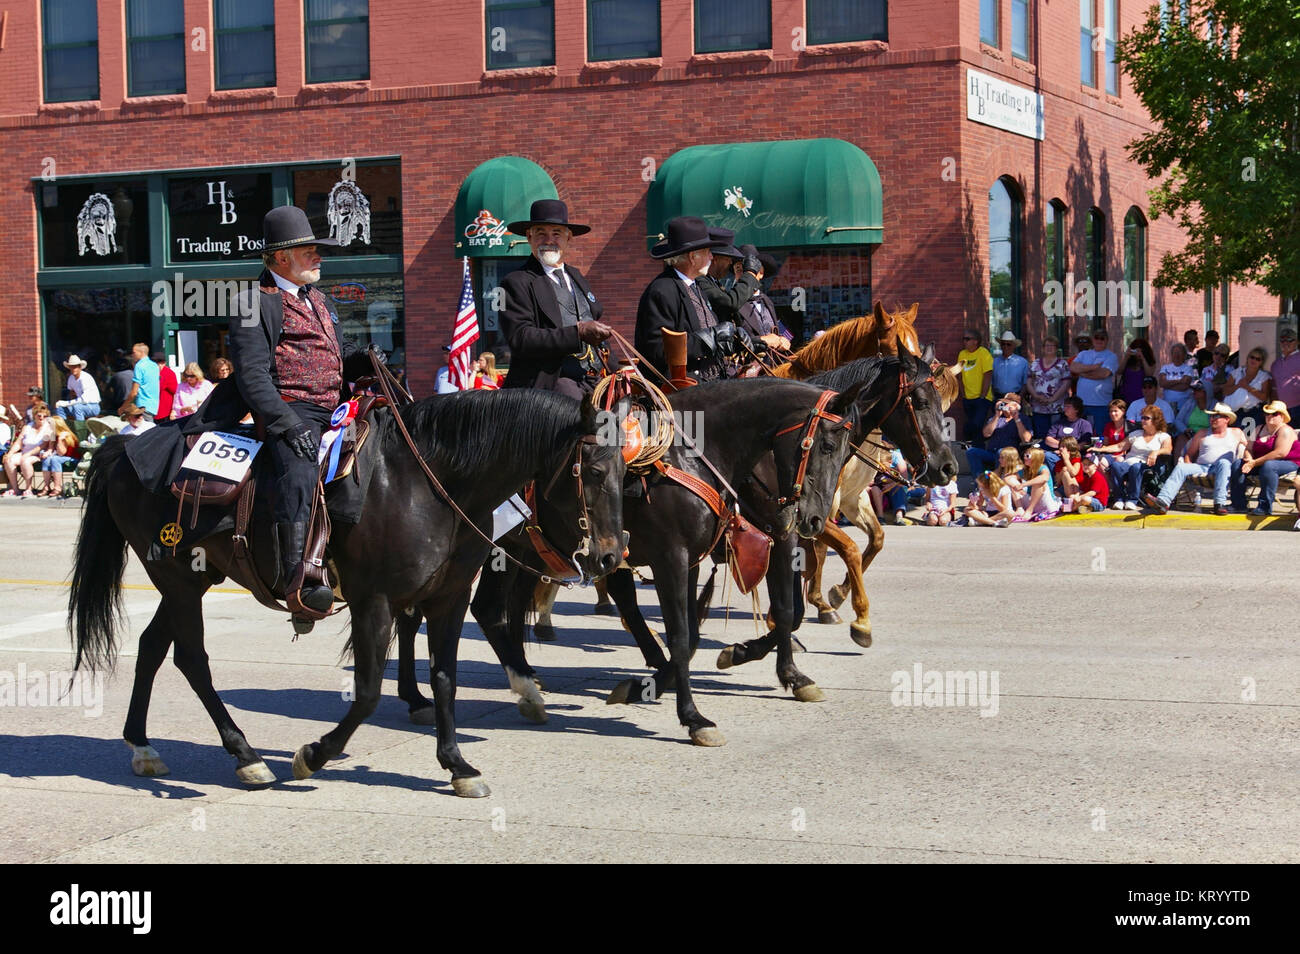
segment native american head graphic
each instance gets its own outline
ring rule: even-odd
[[[329,193],[327,208],[327,219],[330,229],[330,236],[338,240],[340,246],[348,246],[359,233],[362,243],[371,244],[371,214],[370,203],[354,181],[343,179],[336,183]]]
[[[117,251],[115,236],[117,222],[113,207],[108,197],[101,193],[93,193],[87,199],[78,215],[77,222],[78,254],[83,256],[88,248],[92,249],[96,254],[104,256]]]

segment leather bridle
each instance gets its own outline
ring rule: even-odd
[[[847,429],[851,428],[851,423],[846,417],[827,413],[824,408],[839,394],[832,390],[824,390],[820,396],[816,405],[805,422],[781,429],[773,435],[773,441],[786,434],[803,430],[804,434],[799,445],[802,451],[793,486],[793,495],[789,497],[784,496],[776,498],[777,506],[784,507],[801,499],[804,482],[819,421],[824,420]]]
[[[912,403],[912,393],[923,384],[936,384],[933,372],[927,377],[908,382],[906,369],[900,368],[898,393],[891,407],[881,419],[881,423],[888,419],[901,403],[905,405],[908,412],[910,422],[921,447],[922,459],[921,469],[916,476],[922,476],[928,467],[929,450]],[[877,470],[896,482],[906,485],[915,482],[896,472],[888,465],[872,460],[869,461]],[[869,444],[881,450],[889,450],[884,445],[865,437],[862,442],[854,447],[855,452],[860,458],[867,460],[860,447],[864,444]]]
[[[524,499],[530,513],[524,528],[533,547],[552,575],[540,577],[546,582],[567,583],[583,581],[587,578],[577,561],[578,557],[591,554],[590,522],[582,476],[582,449],[585,444],[597,444],[598,438],[594,435],[586,435],[576,444],[571,471],[576,482],[579,514],[577,522],[581,535],[578,546],[567,559],[545,536],[540,526],[535,480],[525,486]],[[566,456],[541,493],[548,500],[568,461]],[[572,576],[576,569],[577,577]]]

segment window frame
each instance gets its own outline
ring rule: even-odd
[[[655,51],[642,57],[613,56],[609,57],[596,57],[594,46],[594,31],[592,27],[592,4],[600,0],[586,0],[585,6],[587,41],[587,62],[609,62],[623,59],[658,58],[662,56],[663,38],[662,5],[658,0],[654,0],[653,4],[656,18]],[[486,3],[485,5],[485,19],[486,17]]]
[[[315,20],[309,19],[307,8],[308,0],[303,0],[303,23],[304,85],[317,85],[341,82],[369,81],[371,77],[371,58],[369,20],[369,4],[370,0],[366,0],[366,17],[346,17]],[[310,31],[313,27],[330,26],[364,22],[366,29],[366,59],[364,75],[345,77],[333,77],[326,79],[312,79],[312,72]]]
[[[1063,305],[1067,289],[1068,259],[1067,224],[1068,208],[1061,199],[1053,198],[1046,204],[1044,216],[1044,269],[1047,281],[1055,281],[1060,284]],[[1068,308],[1062,307],[1061,314],[1051,318],[1052,332],[1063,345],[1066,341]],[[1049,223],[1048,218],[1049,213],[1053,220]],[[1049,235],[1049,225],[1052,231]]]
[[[805,0],[805,25],[807,32],[807,41],[809,45],[827,45],[839,43],[878,41],[888,43],[889,27],[889,7],[888,0],[878,0],[883,9],[884,28],[882,36],[863,35],[828,37],[815,36],[813,30],[808,8],[816,0]],[[875,2],[875,0],[860,0],[860,2]]]
[[[989,190],[989,203],[991,207],[993,188],[999,185],[1003,188],[1010,202],[1009,235],[1010,255],[1008,265],[1010,276],[1009,298],[1010,328],[1018,338],[1023,338],[1023,298],[1021,288],[1024,272],[1024,219],[1026,203],[1018,182],[1012,177],[1005,175],[997,178]],[[993,275],[992,257],[989,253],[989,275],[985,289],[989,312],[987,318],[987,328],[990,342],[996,341],[998,335],[994,331],[994,318],[991,307]],[[985,238],[986,252],[990,250],[993,242],[991,220]]]
[[[1030,0],[1011,0],[1011,51],[1013,58],[1028,62],[1033,61],[1032,19],[1034,15],[1034,7]],[[1024,54],[1016,52],[1016,10],[1018,6],[1024,9]]]
[[[226,90],[272,88],[278,86],[278,76],[275,43],[275,30],[276,26],[274,0],[271,3],[271,22],[267,25],[250,27],[224,28],[218,27],[217,5],[223,2],[237,2],[237,0],[212,0],[213,46],[213,90]],[[270,84],[252,85],[221,85],[221,72],[220,39],[224,36],[253,33],[270,32],[272,40],[270,69],[274,80]]]
[[[979,15],[979,41],[985,45],[1000,49],[1000,21],[1001,17],[1000,0],[980,0]],[[988,25],[992,33],[986,32],[985,12],[987,4],[991,10],[992,16],[992,23]]]
[[[1090,208],[1085,221],[1085,247],[1087,274],[1087,280],[1092,284],[1093,298],[1092,320],[1094,329],[1100,328],[1105,329],[1107,318],[1105,300],[1100,293],[1100,287],[1105,278],[1105,247],[1106,215],[1096,206]]]
[[[1080,0],[1080,82],[1082,86],[1093,89],[1098,89],[1096,52],[1093,46],[1096,35],[1097,23],[1095,0]],[[1088,21],[1086,27],[1082,21],[1083,13],[1087,9]]]
[[[98,15],[97,4],[92,0],[89,5],[94,12],[96,20],[95,38],[93,40],[65,43],[51,43],[47,40],[49,21],[47,14],[47,5],[54,0],[41,0],[41,36],[42,102],[47,103],[59,103],[91,101],[100,99],[101,85],[99,71],[98,38]],[[81,49],[93,46],[95,55],[94,88],[94,95],[88,98],[67,98],[51,99],[49,93],[49,79],[50,71],[48,59],[48,52],[72,49]]]
[[[761,0],[767,7],[766,25],[767,29],[767,44],[735,49],[721,49],[717,48],[707,49],[701,48],[700,14],[699,7],[701,0],[691,0],[692,4],[693,30],[693,54],[700,55],[734,52],[738,53],[770,50],[773,49],[772,16],[772,0]]]
[[[187,35],[182,16],[182,28],[180,33],[156,34],[137,36],[131,36],[131,5],[139,0],[126,0],[123,7],[126,62],[127,98],[138,98],[154,96],[181,95],[187,93],[186,62],[185,54],[186,46],[185,39]],[[133,91],[132,66],[132,46],[139,43],[160,41],[161,40],[174,40],[179,41],[182,54],[181,59],[182,68],[180,89],[152,90],[144,92]]]

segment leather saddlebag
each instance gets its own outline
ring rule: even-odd
[[[733,578],[743,594],[749,594],[766,575],[773,543],[769,536],[756,528],[738,514],[732,514],[726,532],[730,557],[729,561]]]

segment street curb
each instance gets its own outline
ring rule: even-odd
[[[1067,514],[1050,521],[1055,524],[1068,524],[1094,526],[1108,526],[1134,528],[1255,531],[1270,530],[1292,530],[1297,520],[1296,514],[1253,517],[1243,514],[1230,514],[1222,517],[1206,513],[1172,512],[1165,515],[1137,513],[1119,513]]]

